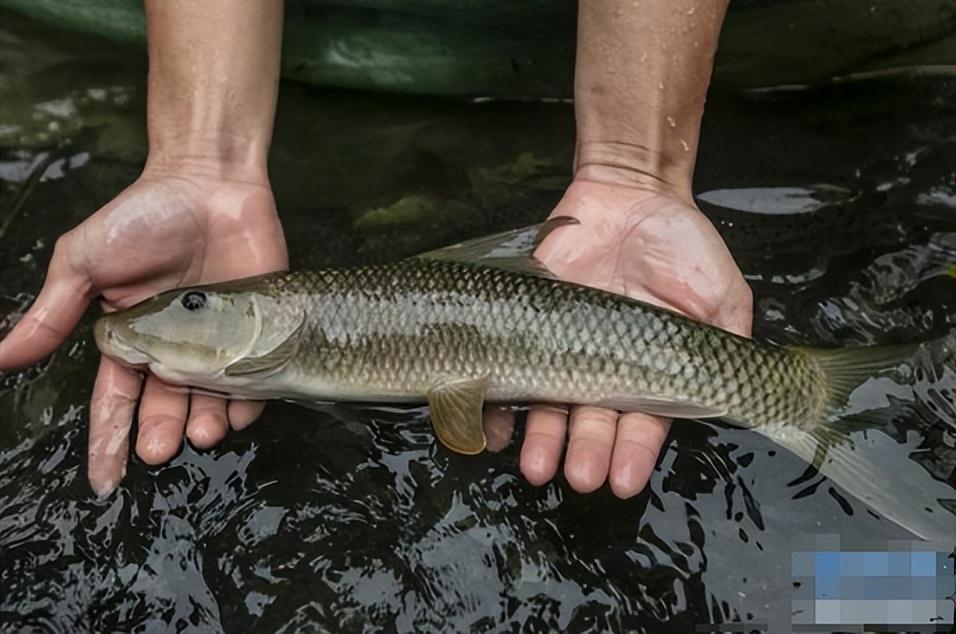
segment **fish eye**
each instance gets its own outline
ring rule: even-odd
[[[200,291],[191,291],[184,294],[180,300],[183,307],[190,311],[194,311],[199,310],[205,307],[207,303],[207,298],[206,294]]]

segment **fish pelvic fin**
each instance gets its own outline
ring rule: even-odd
[[[485,393],[489,382],[486,376],[478,379],[469,378],[442,381],[434,386],[427,395],[433,427],[437,437],[445,447],[457,453],[468,455],[481,453],[486,447],[482,415]]]

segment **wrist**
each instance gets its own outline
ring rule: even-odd
[[[576,150],[574,172],[574,180],[642,190],[674,197],[692,203],[691,183],[694,166],[694,153],[689,150],[676,154],[635,143],[579,141]]]
[[[266,161],[271,139],[278,87],[279,57],[282,23],[282,3],[274,0],[206,0],[199,2],[184,0],[149,0],[145,3],[148,35],[149,69],[147,77],[147,124],[149,140],[148,170],[175,171],[189,168],[198,176],[234,181],[267,182]]]
[[[181,133],[161,135],[150,133],[149,152],[144,170],[144,177],[184,177],[193,179],[244,183],[269,187],[267,165],[268,143],[251,138],[218,132],[190,131]]]

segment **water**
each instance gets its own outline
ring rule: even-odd
[[[606,490],[578,496],[560,479],[538,490],[523,482],[518,467],[519,438],[502,454],[463,458],[438,447],[423,412],[339,408],[328,414],[275,403],[255,425],[208,452],[186,447],[170,464],[151,468],[132,456],[127,478],[116,494],[97,501],[85,479],[87,404],[97,355],[89,331],[93,310],[67,345],[42,365],[0,377],[0,621],[5,631],[472,631],[534,630],[688,632],[698,623],[769,623],[772,631],[788,631],[792,543],[813,534],[840,533],[845,542],[882,542],[907,535],[757,433],[694,423],[678,423],[645,494],[618,501]],[[694,189],[725,236],[756,294],[756,334],[777,342],[828,345],[924,340],[918,369],[874,380],[859,395],[866,407],[880,407],[881,429],[868,432],[882,444],[888,480],[906,471],[952,484],[956,478],[956,373],[944,337],[956,327],[956,282],[951,275],[956,217],[956,86],[950,78],[884,79],[756,100],[711,95]],[[542,218],[563,192],[573,142],[573,117],[568,105],[458,102],[331,92],[286,84],[281,97],[272,162],[273,182],[296,268],[385,260]],[[98,52],[89,39],[53,32],[5,15],[0,44],[0,332],[11,326],[37,293],[55,239],[134,179],[143,159],[144,58],[137,51]]]

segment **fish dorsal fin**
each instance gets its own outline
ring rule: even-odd
[[[229,364],[224,370],[225,376],[240,376],[278,371],[296,355],[305,332],[305,311],[298,311],[288,319],[286,328],[279,328],[272,334],[262,335],[264,326],[262,312],[258,304],[253,299],[253,307],[256,312],[257,324],[257,339],[246,354]]]
[[[460,379],[441,382],[433,387],[427,395],[433,427],[438,438],[447,448],[458,453],[469,455],[477,454],[485,449],[486,441],[483,429],[482,413],[485,393],[488,382],[487,376],[477,379]]]
[[[549,234],[558,228],[580,223],[577,219],[567,216],[558,216],[541,223],[499,233],[467,241],[420,254],[414,257],[433,260],[447,260],[480,264],[485,266],[521,272],[554,279],[555,275],[533,256],[533,252]]]

